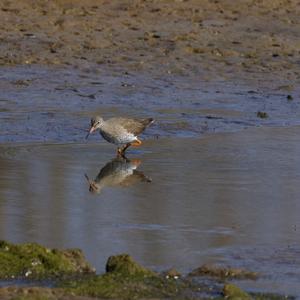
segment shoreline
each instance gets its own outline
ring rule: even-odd
[[[172,269],[158,273],[142,266],[136,262],[127,254],[114,255],[109,257],[106,264],[106,273],[95,276],[95,269],[86,261],[82,252],[78,249],[59,250],[46,248],[34,243],[15,245],[1,240],[0,249],[0,264],[1,270],[0,277],[1,282],[0,293],[1,299],[45,299],[49,300],[64,299],[83,299],[79,297],[86,299],[133,299],[153,299],[182,299],[233,299],[247,300],[254,299],[271,299],[277,300],[286,299],[295,299],[291,296],[262,293],[248,293],[238,288],[238,280],[256,280],[261,275],[246,270],[212,265],[202,265],[186,275],[182,275],[177,270]],[[5,288],[5,280],[12,280],[16,280],[16,284],[11,283]],[[25,285],[29,279],[29,286]],[[18,285],[18,281],[23,283]],[[232,285],[232,281],[237,282]]]
[[[156,75],[171,74],[212,79],[218,76],[225,78],[242,78],[255,79],[259,76],[277,81],[286,78],[292,85],[300,80],[300,72],[298,64],[299,48],[297,38],[300,28],[298,15],[299,5],[297,1],[278,0],[274,1],[267,0],[263,2],[246,0],[233,3],[229,1],[201,1],[201,6],[197,0],[181,1],[142,1],[126,2],[101,0],[95,4],[92,0],[76,1],[60,0],[51,2],[19,1],[4,1],[0,8],[0,16],[5,22],[0,29],[1,44],[0,51],[0,65],[34,64],[85,67],[106,67],[127,72],[144,72]]]

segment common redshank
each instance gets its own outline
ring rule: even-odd
[[[137,159],[131,159],[123,158],[119,156],[106,164],[100,171],[96,178],[93,180],[90,179],[86,173],[85,176],[89,184],[89,191],[93,193],[100,193],[104,187],[117,187],[115,186],[127,187],[135,184],[139,182],[150,182],[152,181],[149,177],[145,176],[143,172],[136,170],[141,163],[141,160]]]
[[[118,146],[117,151],[117,155],[124,156],[126,149],[130,146],[139,146],[143,143],[136,137],[145,130],[148,126],[154,122],[154,118],[138,119],[126,118],[120,117],[112,118],[105,120],[98,116],[91,118],[91,126],[86,138],[92,133],[98,129],[100,130],[100,133],[105,140]]]

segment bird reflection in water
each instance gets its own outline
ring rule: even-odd
[[[93,180],[90,179],[86,173],[85,176],[89,184],[89,191],[93,193],[100,193],[104,187],[118,187],[116,186],[127,187],[133,185],[139,182],[149,182],[153,181],[149,177],[145,176],[143,172],[136,170],[141,163],[141,159],[128,159],[124,157],[119,156],[114,159],[106,164],[100,171],[96,178]]]

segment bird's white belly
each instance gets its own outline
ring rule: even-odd
[[[118,144],[126,144],[132,142],[136,140],[136,136],[135,136],[132,134],[128,134],[126,135],[121,136],[123,137],[118,137],[117,142],[118,140]]]
[[[136,140],[136,136],[133,134],[126,132],[122,132],[122,134],[112,134],[107,132],[101,131],[100,132],[104,139],[111,143],[118,144],[116,145],[122,144],[126,144],[132,142]]]

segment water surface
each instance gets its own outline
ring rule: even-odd
[[[174,267],[183,272],[188,272],[204,263],[212,262],[247,268],[263,275],[255,282],[238,282],[248,290],[274,291],[300,295],[299,226],[300,159],[299,126],[300,106],[296,96],[300,86],[294,86],[289,101],[286,89],[279,89],[277,85],[286,85],[285,79],[281,82],[262,80],[259,85],[254,81],[218,79],[212,80],[166,74],[153,78],[141,73],[116,72],[103,68],[46,68],[38,66],[1,67],[0,80],[0,121],[1,125],[0,148],[0,238],[15,242],[37,242],[47,246],[60,248],[75,247],[81,248],[99,273],[103,272],[107,256],[126,251],[141,263],[156,270]],[[90,117],[98,113],[105,118],[113,116],[154,117],[156,121],[143,135],[144,144],[139,148],[130,149],[127,160],[114,160],[115,148],[101,140],[98,135],[91,135],[88,142],[84,140]],[[257,118],[257,111],[268,112],[268,119]]]
[[[294,127],[254,128],[234,133],[211,134],[196,138],[147,138],[142,147],[129,149],[127,161],[113,163],[115,148],[94,136],[86,143],[52,144],[14,144],[1,146],[0,167],[0,237],[13,242],[37,242],[50,247],[68,248],[73,247],[81,248],[99,273],[103,272],[106,259],[110,255],[125,252],[129,253],[139,262],[156,270],[174,267],[185,273],[205,263],[212,262],[242,267],[261,272],[262,278],[255,282],[244,282],[246,289],[286,292],[300,295],[299,283],[300,277],[299,243],[300,217],[300,158],[299,125]],[[105,165],[106,169],[98,179],[101,184],[100,193],[91,193],[85,174],[93,181]],[[132,176],[124,181],[121,176]]]

